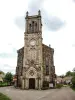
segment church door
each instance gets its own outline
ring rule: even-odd
[[[29,89],[35,89],[35,79],[34,78],[30,78],[29,81]]]

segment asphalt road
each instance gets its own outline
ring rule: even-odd
[[[65,87],[61,89],[57,89],[45,90],[24,90],[16,89],[13,87],[2,87],[1,89],[0,87],[0,92],[1,92],[7,95],[13,100],[75,100],[75,91],[74,91],[68,87]]]

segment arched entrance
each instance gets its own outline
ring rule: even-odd
[[[29,81],[29,89],[35,89],[35,78],[30,78]]]

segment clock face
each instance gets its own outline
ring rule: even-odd
[[[30,45],[34,46],[36,42],[37,41],[34,40],[30,41]]]

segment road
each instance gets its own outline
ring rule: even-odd
[[[65,87],[61,89],[57,89],[45,90],[24,90],[16,89],[13,87],[2,87],[1,89],[0,87],[0,92],[1,92],[7,95],[13,100],[75,100],[75,92],[71,89],[69,87]]]

